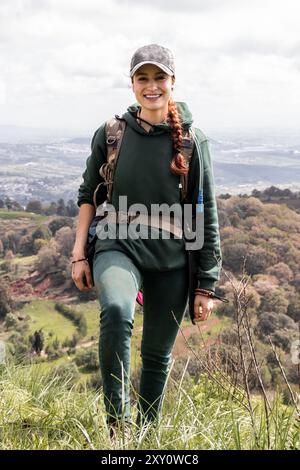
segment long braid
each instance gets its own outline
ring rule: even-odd
[[[171,97],[168,104],[168,115],[170,126],[172,130],[172,137],[174,157],[173,158],[170,167],[172,173],[178,175],[186,175],[188,172],[184,156],[181,153],[183,138],[182,125],[181,118],[179,114],[177,108],[176,103]]]

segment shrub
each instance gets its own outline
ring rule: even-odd
[[[60,303],[56,303],[55,305],[55,309],[61,314],[73,322],[76,326],[77,327],[79,336],[82,337],[86,336],[87,332],[87,324],[85,316],[81,313],[75,311],[65,305]]]
[[[63,364],[59,366],[53,368],[53,369],[50,374],[51,379],[52,378],[57,378],[60,383],[64,383],[68,388],[72,388],[75,383],[78,382],[79,378],[80,378],[80,374],[77,367],[75,363],[71,362],[72,363]]]
[[[68,226],[68,227],[72,227],[73,225],[73,221],[71,218],[65,217],[58,217],[60,218],[56,218],[51,221],[48,226],[53,236],[55,236],[56,233],[60,228]]]
[[[18,324],[16,317],[12,313],[8,313],[5,318],[5,325],[7,329],[9,329],[16,328]]]
[[[98,351],[95,349],[91,349],[87,350],[82,350],[77,353],[75,358],[75,362],[77,366],[82,366],[88,371],[94,371],[99,369]]]
[[[10,312],[13,305],[13,301],[11,296],[10,293],[8,285],[6,282],[2,281],[0,284],[0,320],[4,319],[9,312]]]

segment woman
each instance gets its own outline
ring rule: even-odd
[[[142,363],[137,422],[142,423],[155,420],[158,416],[169,367],[172,349],[186,308],[188,293],[188,264],[184,240],[172,236],[167,239],[147,238],[121,238],[97,240],[93,268],[94,283],[98,294],[101,309],[99,354],[108,423],[114,424],[130,420],[130,405],[128,383],[130,367],[130,343],[134,319],[135,302],[139,288],[143,285],[144,311],[141,350]],[[122,117],[126,125],[114,178],[112,204],[118,211],[120,196],[126,196],[129,207],[138,203],[150,211],[153,204],[180,204],[180,175],[188,172],[185,161],[181,153],[183,133],[191,127],[192,117],[187,104],[175,102],[172,97],[175,81],[174,59],[170,50],[154,43],[138,49],[132,57],[130,70],[131,84],[137,103],[129,107]],[[204,209],[204,245],[197,253],[197,281],[202,290],[195,296],[194,311],[195,321],[205,321],[211,314],[215,301],[209,295],[219,277],[221,254],[218,221],[212,169],[207,140],[199,128],[195,130],[204,162],[203,177]],[[77,287],[83,292],[92,288],[92,278],[88,263],[85,259],[85,247],[89,226],[95,214],[93,199],[94,190],[103,180],[99,174],[99,169],[106,161],[105,123],[95,132],[92,142],[92,152],[88,159],[79,193],[78,204],[80,208],[75,246],[73,252],[72,277]],[[200,169],[198,150],[194,147],[188,177],[188,193],[184,204],[197,204]],[[161,236],[163,230],[157,229]]]

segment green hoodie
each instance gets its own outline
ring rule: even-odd
[[[180,201],[179,176],[171,173],[170,166],[173,157],[172,150],[171,129],[167,123],[154,124],[148,132],[136,122],[136,114],[140,105],[134,104],[129,107],[122,117],[127,123],[116,167],[112,197],[112,203],[118,211],[119,196],[127,196],[127,205],[129,210],[132,204],[143,203],[151,215],[151,204],[161,204],[165,203],[169,206]],[[198,287],[214,290],[214,283],[219,280],[220,268],[215,258],[221,259],[221,254],[218,219],[212,166],[207,139],[200,129],[194,128],[200,144],[204,161],[204,179],[203,183],[204,205],[204,244],[201,250],[197,250],[197,271]],[[126,253],[135,263],[139,269],[147,271],[165,271],[182,268],[187,263],[187,253],[185,249],[185,242],[183,238],[157,239],[113,239],[97,240],[96,245],[96,253],[108,250],[118,250]],[[103,181],[99,173],[99,168],[106,160],[105,122],[94,133],[91,145],[91,153],[86,162],[86,169],[83,175],[83,182],[79,189],[78,205],[85,203],[93,205],[93,194],[97,185]],[[200,171],[198,155],[195,147],[191,160],[188,181],[188,192],[186,203],[191,203],[196,207],[198,192]],[[176,102],[181,117],[183,126],[186,130],[193,124],[192,116],[186,104],[182,102]]]

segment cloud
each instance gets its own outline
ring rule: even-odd
[[[284,107],[287,118],[286,122],[293,122],[300,113],[300,108],[297,102],[299,96],[300,40],[298,21],[300,4],[294,0],[263,0],[244,1],[240,0],[189,0],[183,1],[133,0],[112,0],[105,2],[94,0],[1,0],[0,5],[0,95],[3,103],[0,123],[28,123],[55,121],[57,114],[55,107],[59,108],[60,122],[75,122],[75,114],[71,111],[72,103],[76,103],[76,109],[85,111],[85,123],[87,127],[105,113],[114,114],[114,108],[125,104],[132,99],[128,74],[131,55],[142,45],[155,42],[170,48],[174,52],[176,65],[176,96],[184,101],[191,101],[195,107],[195,114],[212,122],[221,119],[223,110],[227,110],[226,119],[235,122],[256,122],[258,115],[271,122],[277,120],[282,113],[278,106]],[[98,105],[90,111],[86,109],[96,101]],[[279,106],[278,95],[285,99]]]
[[[129,6],[138,5],[148,5],[152,7],[161,10],[165,10],[171,13],[177,10],[182,12],[186,11],[190,14],[194,11],[205,11],[214,9],[223,5],[225,0],[184,0],[186,1],[178,0],[142,0],[116,0],[117,3],[125,3]],[[236,3],[236,0],[227,0],[227,5],[230,3]]]

